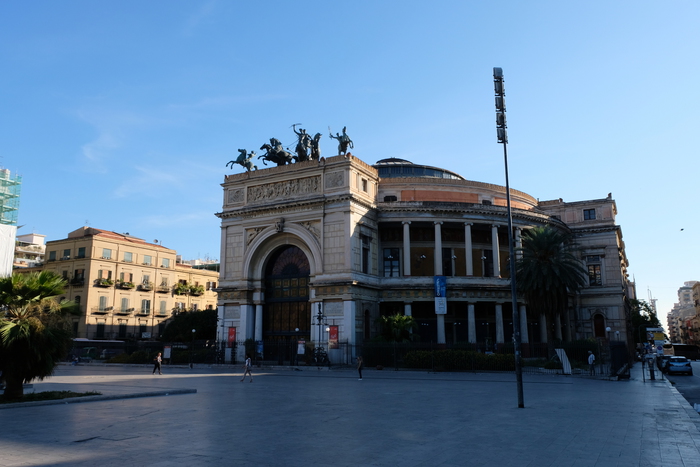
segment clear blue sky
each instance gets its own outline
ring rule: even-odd
[[[314,1],[69,1],[0,2],[0,164],[24,177],[18,233],[37,232],[56,240],[85,224],[162,242],[188,259],[199,257],[219,258],[221,186],[225,174],[243,171],[224,167],[240,148],[256,149],[272,136],[291,146],[295,141],[290,125],[299,122],[311,133],[347,128],[356,146],[352,153],[370,164],[390,156],[450,169],[472,180],[504,185],[502,147],[495,141],[492,66],[503,67],[506,81],[511,186],[543,200],[561,198],[567,201],[603,198],[611,191],[617,205],[630,265],[641,299],[651,290],[663,319],[677,299],[676,290],[686,281],[699,279],[697,150],[693,140],[700,125],[698,98],[700,1],[571,1],[364,1],[342,2]],[[322,141],[324,156],[335,152],[336,144],[326,137]]]

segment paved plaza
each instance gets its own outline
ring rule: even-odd
[[[0,466],[98,466],[301,465],[458,466],[700,466],[700,418],[667,380],[643,381],[639,364],[632,370],[632,379],[623,381],[551,375],[524,375],[524,409],[518,409],[515,376],[507,373],[438,373],[365,370],[362,382],[351,369],[320,371],[315,368],[255,370],[253,383],[240,383],[241,368],[164,368],[163,376],[151,375],[152,368],[96,365],[60,366],[53,377],[33,385],[36,392],[48,390],[101,391],[107,400],[0,408]]]

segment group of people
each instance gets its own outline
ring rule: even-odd
[[[243,367],[244,371],[243,376],[240,382],[243,382],[246,378],[246,376],[250,376],[250,382],[253,383],[252,368],[252,362],[250,354],[246,353],[245,361]],[[157,355],[154,359],[154,366],[153,373],[155,376],[156,370],[160,376],[162,374],[162,355],[159,351]],[[357,356],[357,368],[359,375],[359,380],[362,380],[362,376],[363,360],[361,356]],[[590,363],[590,357],[589,360]]]

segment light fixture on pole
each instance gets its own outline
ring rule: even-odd
[[[514,259],[514,246],[511,201],[509,183],[507,149],[508,138],[507,134],[504,80],[502,68],[494,67],[493,72],[495,96],[497,134],[498,142],[503,144],[504,156],[508,224],[509,258]],[[521,335],[519,311],[517,302],[516,269],[515,260],[509,261],[512,303],[513,333],[515,360],[515,369],[517,385],[518,407],[524,409],[521,351]]]

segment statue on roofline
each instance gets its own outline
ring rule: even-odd
[[[352,140],[349,137],[346,132],[346,127],[343,126],[342,135],[336,133],[336,136],[333,136],[332,131],[330,134],[330,138],[338,140],[338,153],[342,155],[346,155],[348,148],[353,149],[354,147]],[[330,132],[330,126],[329,129]]]

